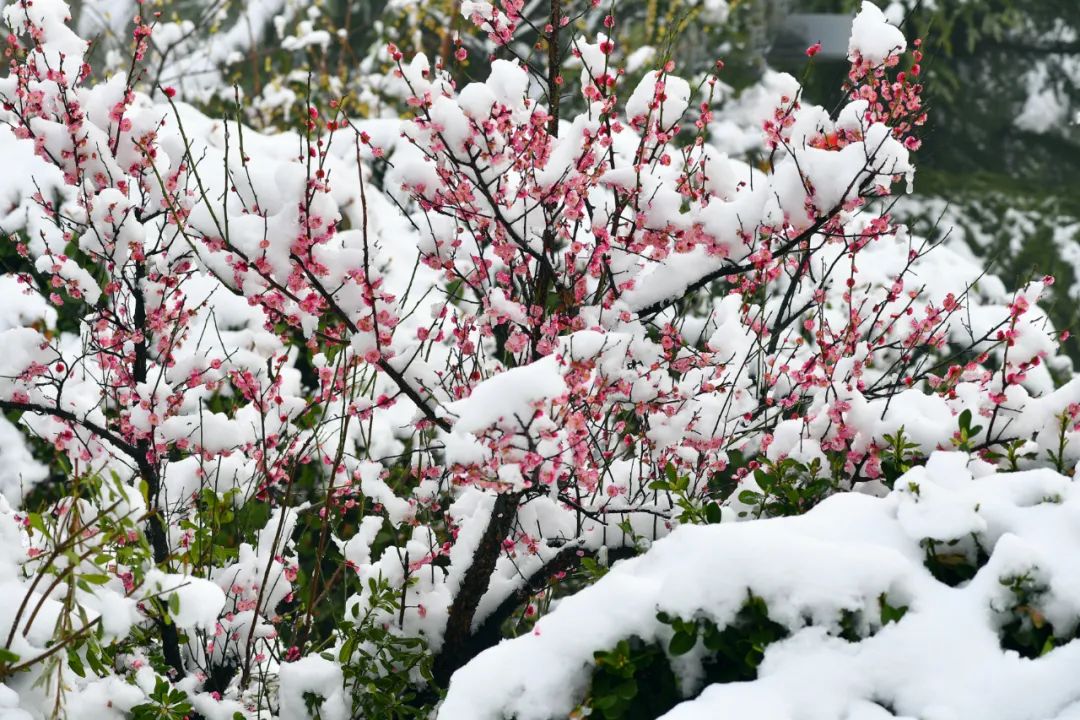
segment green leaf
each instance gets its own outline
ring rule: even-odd
[[[722,512],[718,503],[707,503],[704,508],[705,516],[708,523],[713,524],[719,524],[722,520]]]
[[[37,530],[43,534],[47,534],[42,516],[38,513],[30,513],[28,516],[28,520],[31,527],[32,528]]]
[[[748,490],[740,491],[738,498],[740,502],[749,505],[754,505],[759,503],[763,497],[762,495],[756,492]]]
[[[883,625],[893,622],[899,622],[907,612],[909,606],[903,606],[895,607],[890,605],[884,593],[879,598],[879,603],[881,615],[881,620]]]
[[[618,702],[618,698],[614,694],[610,695],[604,695],[593,699],[592,704],[593,708],[600,710],[606,710],[611,708]]]
[[[92,573],[80,575],[80,579],[88,583],[96,585],[103,585],[110,581],[110,576],[103,574]]]
[[[966,409],[959,414],[959,426],[961,430],[969,431],[972,415],[970,409]]]
[[[86,671],[82,661],[76,650],[72,648],[68,648],[67,653],[68,665],[73,672],[80,677],[86,677]]]
[[[677,632],[672,638],[669,645],[669,652],[674,656],[679,656],[685,654],[695,647],[697,640],[696,625],[694,634],[686,632]]]
[[[638,687],[636,682],[631,678],[626,681],[615,688],[615,694],[620,698],[627,700],[631,700],[635,698],[638,693]]]
[[[94,673],[100,676],[106,675],[108,671],[101,659],[100,654],[100,650],[95,643],[88,643],[86,651],[86,662]]]
[[[1052,634],[1047,636],[1046,640],[1039,654],[1040,657],[1048,653],[1056,647],[1054,636]]]

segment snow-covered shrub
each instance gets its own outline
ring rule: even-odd
[[[506,718],[525,720],[574,717],[635,718],[753,717],[771,720],[957,718],[1066,720],[1080,712],[1080,697],[1071,678],[1080,648],[1075,640],[1080,622],[1075,520],[1080,498],[1075,482],[1048,469],[1003,473],[966,452],[938,453],[900,478],[894,491],[879,499],[863,493],[837,494],[800,517],[677,529],[638,558],[621,562],[594,585],[563,601],[527,635],[487,650],[453,676],[439,720]],[[967,569],[970,577],[956,587],[941,581],[931,569],[942,561]]]
[[[60,0],[16,0],[5,9],[10,75],[0,80],[5,123],[0,142],[22,166],[4,223],[32,311],[0,333],[0,404],[67,478],[42,509],[6,507],[5,579],[23,604],[55,608],[49,633],[17,615],[1,623],[0,679],[32,715],[201,716],[423,717],[455,671],[504,635],[528,630],[554,599],[684,524],[802,513],[835,493],[857,488],[902,493],[898,479],[937,449],[955,447],[1004,467],[1075,465],[1080,383],[1055,384],[1069,368],[1036,301],[1049,278],[1011,293],[969,258],[911,236],[887,214],[890,194],[910,187],[924,114],[917,68],[902,59],[908,41],[868,2],[855,20],[847,103],[834,114],[804,101],[794,78],[778,74],[716,119],[718,75],[689,82],[670,61],[627,88],[614,60],[617,17],[598,13],[606,34],[585,37],[572,21],[596,3],[555,2],[537,38],[545,63],[513,58],[523,3],[462,3],[461,10],[497,47],[486,79],[460,86],[423,56],[388,47],[410,120],[358,120],[347,99],[307,105],[296,133],[261,134],[231,119],[214,120],[184,103],[171,85],[142,88],[158,25],[140,15],[134,24],[128,69],[98,81]],[[758,129],[769,161],[755,168],[718,149],[736,117]],[[775,631],[774,603],[746,598],[749,625]],[[719,647],[742,647],[716,619],[700,630]],[[1042,585],[1020,574],[1014,596],[1035,597]],[[847,634],[863,631],[870,610],[844,620]],[[1015,632],[1018,647],[1038,641],[1024,626]]]

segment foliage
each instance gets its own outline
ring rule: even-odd
[[[458,672],[441,707],[441,718],[565,717],[565,708],[590,699],[584,683],[577,680],[582,663],[591,666],[615,645],[614,638],[640,638],[638,647],[663,648],[668,663],[652,662],[652,677],[637,673],[625,693],[650,686],[670,667],[678,680],[679,696],[668,717],[720,716],[759,717],[805,708],[834,717],[849,711],[873,716],[921,717],[929,707],[958,716],[1006,720],[1031,708],[1031,688],[1036,682],[1048,699],[1048,718],[1065,720],[1074,691],[1072,658],[1076,650],[1077,605],[1069,593],[1074,577],[1076,483],[1048,469],[997,474],[973,453],[940,451],[909,471],[883,498],[855,492],[834,495],[802,515],[771,520],[679,527],[641,556],[617,565],[593,585],[568,598],[537,625],[537,634],[500,643]],[[965,577],[937,575],[935,563],[954,569],[963,562]],[[987,674],[996,677],[993,698],[986,697]]]
[[[636,638],[620,641],[612,651],[598,651],[595,656],[596,666],[593,672],[590,694],[587,704],[594,714],[607,720],[645,720],[658,717],[675,705],[679,697],[675,676],[662,649],[655,645],[646,645]]]
[[[1048,588],[1029,573],[1001,578],[1000,582],[1012,596],[1005,611],[1008,616],[1008,621],[1004,623],[1000,631],[1002,648],[1012,650],[1027,658],[1033,659],[1043,656],[1060,644],[1065,644],[1074,638],[1062,638],[1057,636],[1053,624],[1047,620],[1040,607]]]
[[[704,672],[697,685],[748,682],[755,679],[768,646],[789,636],[788,629],[769,618],[767,603],[751,593],[731,622],[721,627],[708,618],[683,619],[660,612],[658,620],[672,629],[666,652],[657,644],[643,642],[639,637],[621,641],[611,651],[596,651],[591,685],[585,705],[606,718],[657,718],[679,703],[683,697],[672,671],[672,662],[681,656],[691,656],[702,665]],[[899,621],[907,611],[906,607],[893,607],[883,593],[879,599],[881,625]],[[843,637],[854,643],[861,638],[861,631],[854,613],[845,613],[840,619]]]
[[[169,683],[159,676],[155,681],[154,689],[149,695],[150,702],[138,705],[132,708],[132,720],[183,720],[189,716],[193,709],[187,698],[186,693],[171,687]]]
[[[820,460],[815,458],[808,466],[791,458],[785,458],[776,463],[768,462],[754,471],[753,475],[758,490],[741,490],[737,499],[751,509],[739,511],[741,515],[755,518],[797,515],[807,511],[835,490],[832,479],[823,472]]]
[[[663,615],[660,620],[671,625],[674,633],[669,645],[669,651],[674,657],[691,652],[698,641],[699,635],[706,654],[704,661],[707,682],[735,682],[753,680],[768,645],[787,636],[788,632],[784,627],[769,619],[767,605],[762,599],[751,595],[730,624],[722,628],[708,620],[685,621]]]

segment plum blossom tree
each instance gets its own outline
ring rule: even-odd
[[[118,711],[240,715],[411,716],[466,662],[497,640],[518,611],[526,628],[559,583],[582,583],[582,569],[635,553],[679,524],[801,512],[832,491],[888,488],[905,468],[939,448],[957,446],[1004,465],[1075,464],[1076,382],[1056,390],[1052,372],[1066,369],[1037,300],[1049,277],[1012,294],[965,258],[909,235],[887,212],[895,186],[910,188],[923,120],[918,50],[868,2],[855,20],[845,104],[834,113],[806,101],[793,77],[775,77],[752,108],[770,155],[762,168],[728,157],[711,144],[722,71],[690,81],[669,61],[631,89],[621,87],[620,50],[608,35],[580,36],[575,20],[595,7],[554,0],[538,41],[543,59],[493,55],[488,79],[458,88],[444,68],[389,47],[412,117],[388,128],[351,116],[347,99],[309,108],[298,132],[263,136],[233,120],[210,120],[162,86],[140,89],[157,19],[148,12],[135,18],[128,71],[97,81],[60,0],[17,0],[5,9],[10,74],[0,85],[12,147],[33,148],[23,233],[13,237],[26,290],[79,317],[72,332],[25,325],[5,331],[0,405],[69,464],[65,495],[46,514],[1,507],[5,536],[20,544],[4,572],[23,606],[0,624],[7,637],[0,676],[37,715],[107,698]],[[521,2],[467,3],[460,10],[500,47],[522,26]]]

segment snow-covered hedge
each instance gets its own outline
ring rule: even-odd
[[[619,562],[593,586],[563,600],[529,634],[487,650],[453,676],[439,720],[543,720],[582,716],[579,708],[594,706],[592,717],[649,717],[640,713],[605,714],[612,704],[610,683],[597,693],[597,685],[620,642],[633,640],[619,660],[644,666],[631,683],[616,686],[630,705],[655,702],[667,671],[677,679],[664,720],[693,720],[732,717],[774,720],[882,720],[893,717],[926,720],[1069,720],[1080,717],[1080,694],[1075,681],[1080,645],[1076,640],[1080,615],[1080,489],[1073,480],[1046,469],[999,474],[981,460],[956,452],[934,454],[926,465],[907,472],[883,498],[857,492],[833,496],[802,516],[679,528],[640,557]],[[642,664],[649,643],[664,648],[663,663]],[[743,647],[753,658],[731,653],[741,635],[760,639]],[[748,666],[751,674],[716,679]]]

